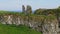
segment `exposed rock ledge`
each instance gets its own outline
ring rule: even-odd
[[[58,34],[58,22],[56,18],[54,19],[49,18],[45,18],[41,16],[35,16],[31,17],[33,16],[27,17],[29,16],[24,16],[12,15],[0,15],[0,22],[3,24],[13,24],[20,25],[20,24],[28,26],[34,28],[32,29],[36,29],[38,31],[43,32],[43,34]]]

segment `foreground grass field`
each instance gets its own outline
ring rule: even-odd
[[[32,29],[27,27],[28,26],[21,26],[23,25],[19,26],[11,25],[6,25],[0,24],[0,34],[41,34],[41,33],[36,31]]]

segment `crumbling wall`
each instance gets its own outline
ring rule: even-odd
[[[0,23],[5,24],[13,24],[20,25],[20,24],[28,26],[38,31],[43,32],[43,34],[58,34],[58,22],[56,18],[53,19],[49,18],[50,16],[48,18],[43,16],[28,16],[30,17],[26,16],[14,15],[1,15],[0,18]]]
[[[48,17],[46,18],[45,19],[43,25],[43,34],[58,34],[58,22],[56,18],[53,18],[49,16],[49,19]]]

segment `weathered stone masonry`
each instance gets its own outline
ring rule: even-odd
[[[34,28],[32,29],[36,29],[38,31],[43,32],[43,34],[58,34],[59,30],[58,32],[59,28],[58,25],[59,27],[58,23],[59,24],[56,18],[54,19],[47,18],[45,19],[44,17],[40,16],[33,16],[35,17],[30,16],[30,18],[27,17],[29,16],[25,16],[13,15],[1,15],[0,18],[0,23],[5,24],[13,24],[20,25],[20,24],[28,26]],[[29,19],[29,21],[27,20]]]

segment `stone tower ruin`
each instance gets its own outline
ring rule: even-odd
[[[26,8],[23,4],[22,7],[22,12],[26,14],[31,14],[32,13],[32,9],[30,5],[26,5],[28,6]],[[26,9],[26,10],[25,11],[25,9]]]

